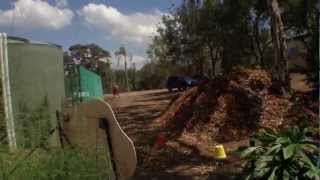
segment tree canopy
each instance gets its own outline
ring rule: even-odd
[[[275,71],[274,78],[283,81],[283,75],[288,75],[287,63],[291,60],[286,57],[287,53],[286,44],[295,41],[299,41],[307,51],[305,58],[312,68],[317,61],[317,57],[314,55],[317,50],[316,38],[317,34],[316,20],[317,16],[316,4],[316,0],[304,1],[306,0],[285,0],[283,1],[271,0],[185,0],[182,4],[171,11],[169,15],[165,15],[162,20],[163,25],[158,28],[158,35],[154,37],[152,42],[147,52],[151,60],[160,67],[165,68],[168,74],[184,74],[193,75],[198,74],[208,76],[212,78],[221,73],[227,73],[237,66],[258,66]],[[311,74],[317,74],[314,68]]]

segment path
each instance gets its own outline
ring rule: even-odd
[[[178,96],[177,92],[170,93],[166,90],[151,90],[149,91],[123,93],[120,98],[114,98],[111,96],[106,96],[106,101],[110,103],[114,110],[118,120],[123,129],[134,142],[137,151],[138,161],[138,165],[134,179],[141,180],[153,180],[162,179],[171,180],[188,179],[192,180],[197,179],[229,179],[230,176],[226,177],[224,168],[217,169],[216,162],[202,154],[196,146],[197,142],[192,139],[184,138],[178,138],[169,141],[167,148],[159,153],[155,159],[149,163],[144,163],[143,160],[147,157],[151,147],[159,130],[153,126],[154,120],[158,117],[165,111],[169,104],[174,98]],[[230,175],[230,170],[228,170]]]
[[[149,126],[155,118],[159,117],[166,108],[173,98],[177,96],[178,93],[170,93],[165,90],[152,90],[148,91],[144,91],[125,93],[121,94],[121,98],[115,98],[107,95],[106,101],[110,103],[112,107],[115,112],[117,119],[124,130],[127,134],[135,143],[138,148],[146,143],[148,134],[153,134],[155,130],[149,130]]]

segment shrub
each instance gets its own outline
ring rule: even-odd
[[[271,129],[266,129],[253,136],[252,141],[254,145],[240,150],[240,156],[248,160],[245,169],[246,179],[266,179],[270,180],[277,179],[312,179],[319,178],[320,171],[318,167],[316,166],[317,156],[319,152],[315,142],[311,137],[311,130],[305,126],[300,126],[280,131],[275,131]]]

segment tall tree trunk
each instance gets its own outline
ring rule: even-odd
[[[133,64],[133,69],[132,80],[133,78],[132,82],[132,86],[134,90],[138,89],[136,87],[136,66],[134,62]]]
[[[211,73],[213,79],[215,76],[215,68],[216,60],[213,53],[213,49],[212,44],[211,46],[209,42],[208,45],[210,53],[211,63],[211,68],[212,70]],[[217,51],[216,49],[216,53],[217,55]]]
[[[128,83],[129,85],[128,80],[127,65],[127,59],[125,54],[124,58],[125,72],[125,81],[126,91],[129,92],[129,86]]]
[[[259,55],[256,49],[256,43],[255,38],[254,36],[256,35],[249,35],[250,41],[250,47],[255,59],[256,63],[261,63],[260,60]]]
[[[257,49],[259,54],[258,56],[261,67],[265,67],[265,64],[263,54],[264,56],[263,51],[261,45],[260,37],[260,33],[259,24],[260,15],[257,15],[256,19],[255,17],[254,28],[254,37]]]
[[[198,55],[198,72],[202,77],[204,74],[204,62],[201,51],[197,53]]]
[[[288,88],[289,84],[288,71],[288,66],[287,51],[285,39],[285,34],[279,8],[278,1],[276,0],[267,0],[268,10],[269,14],[271,18],[271,32],[273,45],[274,59],[273,66],[274,64],[274,72],[273,74],[275,79],[279,80],[281,82]]]

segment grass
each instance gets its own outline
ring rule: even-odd
[[[68,149],[51,150],[49,151],[42,149],[37,149],[31,156],[27,156],[29,151],[22,151],[13,153],[9,153],[2,149],[0,149],[0,179],[5,180],[59,180],[96,180],[115,179],[111,164],[109,158],[102,152],[94,152],[80,148],[74,149]]]
[[[48,103],[45,97],[42,104],[37,108],[33,110],[29,109],[27,105],[21,104],[20,111],[18,118],[18,125],[15,129],[18,135],[18,150],[13,153],[9,152],[7,142],[3,109],[2,98],[1,94],[0,95],[0,180],[98,180],[115,179],[115,175],[113,169],[110,156],[106,147],[99,147],[92,150],[78,147],[74,148],[52,149],[50,140],[52,135],[50,132],[53,128],[50,121],[50,115],[48,109]],[[0,86],[0,92],[1,92],[1,84]]]

